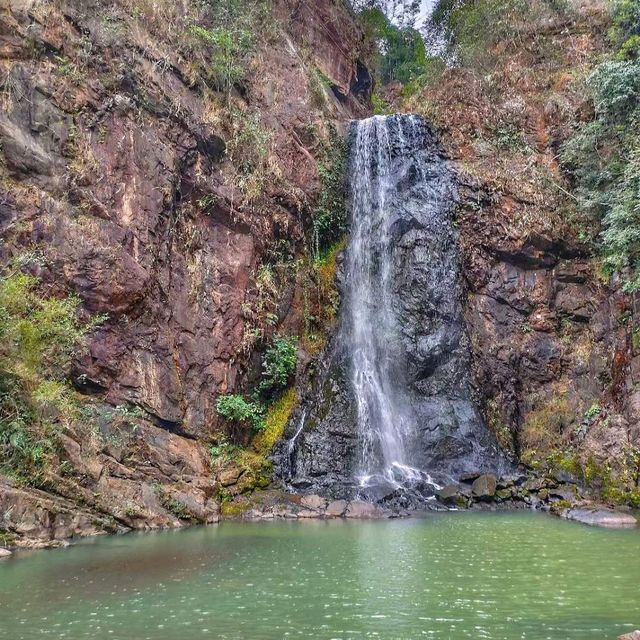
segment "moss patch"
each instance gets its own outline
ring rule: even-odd
[[[268,409],[265,419],[265,429],[253,440],[253,448],[258,454],[265,455],[269,453],[273,448],[277,441],[281,439],[287,424],[298,401],[297,393],[295,389],[291,388],[284,393],[280,398],[272,403]]]

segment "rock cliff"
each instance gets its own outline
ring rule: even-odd
[[[619,275],[609,279],[598,255],[598,230],[578,204],[559,158],[562,147],[579,123],[592,119],[592,106],[585,94],[584,79],[607,48],[608,13],[603,2],[568,2],[566,12],[550,13],[545,3],[531,3],[535,10],[521,23],[519,14],[503,17],[502,28],[507,30],[467,63],[445,72],[437,83],[410,97],[398,98],[397,107],[424,114],[437,124],[445,148],[458,168],[461,199],[457,220],[466,293],[465,313],[473,351],[475,376],[487,419],[507,451],[539,471],[564,472],[613,502],[637,502],[640,458],[638,364],[636,304],[633,296],[625,295]]]
[[[214,484],[205,443],[225,427],[215,412],[216,397],[241,388],[246,373],[255,365],[256,336],[270,336],[283,324],[295,331],[301,322],[299,282],[294,271],[278,276],[278,295],[267,324],[258,273],[276,249],[294,256],[305,252],[304,231],[319,192],[318,165],[324,140],[345,121],[366,112],[371,81],[360,55],[363,37],[349,8],[341,1],[278,0],[270,7],[249,1],[247,11],[263,11],[249,36],[242,73],[228,84],[212,79],[211,39],[218,35],[217,10],[197,2],[95,1],[60,1],[45,3],[21,0],[0,12],[0,49],[2,84],[0,192],[1,262],[21,261],[49,296],[78,295],[85,315],[108,317],[89,337],[86,353],[78,354],[72,374],[73,385],[99,415],[91,430],[81,419],[61,436],[57,461],[69,467],[66,474],[55,471],[42,487],[67,499],[57,507],[63,512],[77,503],[114,518],[124,526],[152,526],[180,520],[180,504],[202,521],[216,518],[217,508],[211,500]],[[36,539],[61,537],[52,509],[27,489],[3,489],[4,530]],[[18,514],[36,502],[46,513],[33,526]],[[170,497],[157,488],[168,481]],[[84,527],[64,528],[65,537]],[[102,514],[92,526],[103,528]],[[140,419],[126,418],[132,410]]]

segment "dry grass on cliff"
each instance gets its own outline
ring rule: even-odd
[[[424,114],[440,131],[446,148],[462,169],[484,189],[497,196],[493,213],[500,220],[506,234],[516,239],[534,230],[542,233],[577,235],[577,211],[575,199],[569,193],[570,188],[558,165],[559,146],[569,135],[584,106],[583,79],[592,66],[602,48],[606,21],[600,6],[579,4],[565,15],[551,15],[545,11],[533,12],[522,18],[516,14],[510,17],[504,35],[495,42],[476,43],[464,56],[461,67],[446,70],[429,83],[423,90],[399,100],[403,110]]]

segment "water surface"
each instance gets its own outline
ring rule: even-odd
[[[640,626],[640,532],[598,530],[536,514],[448,514],[419,519],[372,522],[315,522],[225,523],[218,526],[181,531],[103,538],[55,551],[23,553],[0,564],[0,638],[30,640],[39,638],[188,640],[205,638],[272,640],[288,638],[341,639],[488,638],[494,640],[605,640]]]

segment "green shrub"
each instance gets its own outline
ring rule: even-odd
[[[264,129],[257,114],[233,108],[229,112],[231,123],[231,135],[227,143],[226,153],[237,172],[237,178],[236,183],[244,195],[247,202],[255,201],[263,194],[269,180],[273,180],[277,177],[270,162],[273,136],[271,132]]]
[[[596,417],[601,413],[602,409],[598,403],[594,403],[586,410],[584,415],[585,419],[590,420]]]
[[[215,88],[225,93],[228,101],[234,87],[242,84],[248,72],[250,61],[257,49],[259,39],[258,34],[262,36],[269,32],[272,23],[269,3],[250,0],[222,0],[209,3],[202,17],[208,24],[192,24],[189,28],[190,35],[197,41],[205,45],[209,53],[208,76]]]
[[[23,377],[52,377],[58,379],[65,376],[78,344],[89,330],[105,318],[99,318],[87,324],[80,321],[77,314],[80,301],[75,295],[62,298],[44,297],[38,292],[38,278],[18,272],[7,274],[0,282],[0,367]]]
[[[193,24],[190,29],[192,35],[208,45],[212,50],[209,71],[210,78],[216,87],[229,95],[234,86],[244,79],[246,72],[247,57],[253,51],[255,44],[255,35],[241,26],[234,29],[222,27],[209,29]]]
[[[287,387],[295,371],[297,360],[297,350],[298,342],[296,338],[292,337],[281,337],[279,336],[274,339],[272,344],[267,349],[264,355],[262,363],[262,380],[259,387],[260,391],[265,395],[269,396],[281,391]]]
[[[243,396],[235,394],[229,394],[218,397],[216,404],[217,413],[221,416],[230,421],[245,426],[249,426],[255,431],[259,432],[265,428],[263,407],[259,404],[255,402],[249,402]]]
[[[640,55],[640,2],[637,0],[613,0],[611,4],[611,12],[613,25],[610,31],[609,36],[613,44],[619,48],[619,57],[625,59],[637,59]]]
[[[24,480],[36,484],[41,480],[46,462],[56,450],[56,436],[61,424],[75,417],[77,409],[72,390],[66,381],[72,360],[82,346],[86,333],[105,320],[102,316],[83,322],[78,315],[80,301],[75,295],[59,298],[42,295],[38,279],[14,269],[9,269],[0,281],[0,467]]]

